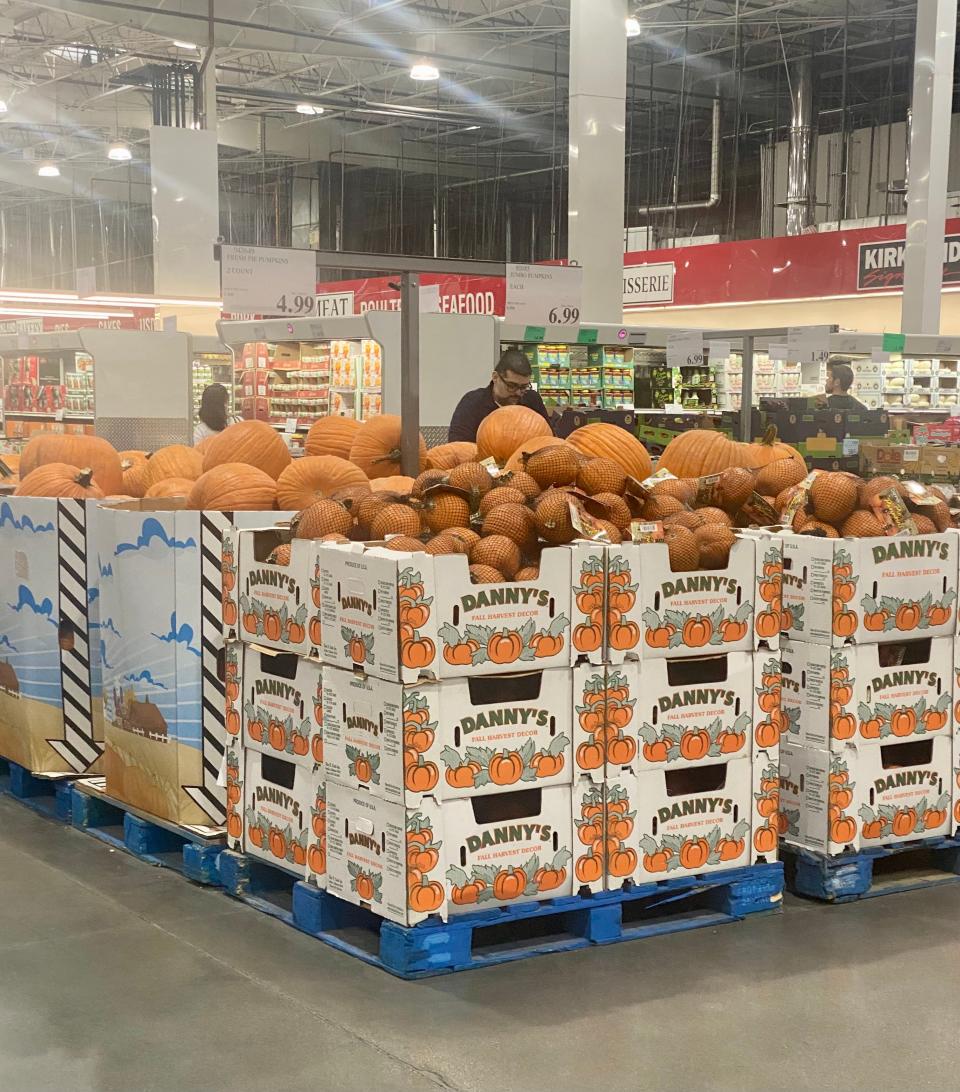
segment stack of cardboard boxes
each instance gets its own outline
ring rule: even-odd
[[[938,535],[832,540],[784,534],[784,598],[786,637],[783,643],[783,705],[789,728],[781,752],[781,802],[786,842],[811,851],[832,854],[953,833],[957,757],[954,712],[954,676],[959,536],[951,531]]]
[[[576,710],[577,762],[597,767],[603,778],[603,862],[605,889],[734,868],[775,859],[778,837],[778,744],[785,722],[781,713],[779,644],[782,574],[781,544],[775,535],[740,535],[724,569],[673,573],[664,543],[612,545],[603,552],[604,664],[595,667]],[[584,569],[575,599],[574,640],[583,633],[594,605],[592,573]],[[581,825],[579,841],[594,852],[590,829]],[[586,868],[580,857],[574,867]]]

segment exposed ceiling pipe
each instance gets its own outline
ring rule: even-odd
[[[720,98],[714,98],[712,110],[709,196],[704,200],[677,203],[673,201],[666,204],[650,206],[642,206],[637,210],[642,216],[675,211],[680,212],[696,210],[712,209],[718,206],[721,198],[720,166],[721,139],[720,130]],[[674,192],[677,192],[678,180],[674,177]]]
[[[786,225],[787,235],[799,235],[813,223],[814,204],[812,190],[813,149],[814,145],[812,59],[808,54],[792,64],[789,71],[790,81],[791,114],[787,170]]]

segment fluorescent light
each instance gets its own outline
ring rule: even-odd
[[[89,298],[91,302],[98,304],[117,304],[138,307],[171,306],[206,308],[222,308],[222,300],[216,299],[204,299],[166,298],[150,296],[114,295],[98,295]]]
[[[642,28],[639,20],[633,17],[628,17],[625,21],[625,29],[627,38],[631,38],[640,36],[642,32]]]
[[[119,162],[126,162],[132,159],[132,153],[129,147],[125,143],[119,142],[110,146],[107,153],[108,159]]]
[[[439,79],[439,70],[432,64],[425,62],[420,62],[413,65],[410,71],[410,78],[416,81],[433,81]]]
[[[297,113],[306,116],[316,116],[324,113],[324,107],[318,106],[308,103],[302,102],[297,104],[295,109]]]
[[[93,319],[130,318],[135,317],[133,312],[116,310],[98,311],[62,309],[58,307],[54,309],[43,307],[32,308],[22,307],[0,307],[0,316],[41,317],[59,317]]]
[[[49,163],[41,165],[37,170],[37,175],[41,177],[49,178],[60,177],[60,170],[55,164]]]
[[[173,40],[173,46],[182,50],[195,51],[199,48],[196,43],[179,40]]]

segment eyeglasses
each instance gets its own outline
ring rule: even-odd
[[[515,394],[525,393],[531,389],[532,383],[518,383],[506,380],[500,373],[497,373],[499,380],[508,391]]]

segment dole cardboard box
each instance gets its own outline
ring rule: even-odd
[[[226,752],[227,802],[237,798],[238,790],[231,785],[238,784],[240,797],[228,819],[228,846],[305,879],[307,875],[307,860],[315,844],[322,848],[323,827],[315,822],[317,794],[324,784],[321,770],[257,751],[243,750],[241,762],[237,761],[237,753],[232,747]],[[313,865],[320,868],[323,860],[313,851]],[[322,886],[323,873],[314,874],[314,880]]]
[[[613,663],[628,658],[658,658],[701,655],[708,651],[753,652],[764,642],[775,648],[780,629],[778,574],[765,576],[765,569],[776,570],[780,561],[777,539],[738,535],[725,569],[673,573],[666,544],[661,542],[612,546],[607,550],[607,658]],[[621,596],[624,588],[638,583],[636,598]]]
[[[236,738],[241,726],[239,695],[239,649],[225,649],[222,622],[221,537],[230,525],[260,524],[274,513],[187,511],[176,500],[129,501],[101,507],[99,540],[100,590],[100,628],[105,720],[105,768],[108,794],[150,813],[180,824],[220,826],[225,818],[225,792],[217,780],[228,738]]]
[[[847,740],[858,746],[937,733],[948,736],[953,730],[953,639],[947,637],[846,646],[841,649],[792,641],[782,642],[783,680],[782,702],[790,743],[823,749],[844,748]]]
[[[574,891],[571,863],[573,856],[573,801],[577,787],[525,788],[441,802],[424,796],[413,810],[330,780],[327,784],[327,849],[328,891],[400,924],[412,925],[435,913],[445,920],[452,915],[492,909],[569,895]]]
[[[544,549],[537,581],[473,585],[465,556],[441,556],[393,551],[378,545],[356,544],[341,546],[319,545],[322,588],[323,661],[344,669],[359,668],[379,678],[412,682],[422,675],[444,678],[516,672],[529,665],[540,669],[570,666],[570,550],[563,547]]]
[[[776,859],[779,816],[779,793],[777,749],[755,755],[707,765],[668,770],[656,769],[607,771],[608,808],[606,838],[608,890],[619,888],[625,880],[641,883],[724,870]],[[625,802],[627,822],[610,818],[610,800]]]
[[[323,762],[323,682],[321,664],[289,652],[278,652],[249,644],[242,644],[243,664],[242,676],[243,730],[243,747],[289,760],[311,768]],[[228,700],[232,691],[228,682]]]
[[[939,534],[917,536],[911,535],[861,539],[830,539],[784,533],[784,579],[783,592],[785,635],[797,641],[840,646],[846,643],[875,643],[908,635],[929,637],[954,636],[957,628],[956,608],[960,536],[952,530]]]
[[[638,774],[645,769],[674,769],[751,757],[778,745],[785,722],[781,709],[781,670],[779,654],[765,651],[754,653],[732,653],[677,660],[646,660],[627,668],[638,676],[635,690],[639,697],[635,728],[640,742],[635,767]]]
[[[848,746],[831,751],[785,742],[781,749],[781,784],[782,834],[787,843],[829,854],[946,835],[952,830],[951,819],[954,741],[951,736],[927,737],[869,747]]]
[[[100,626],[100,580],[96,547],[100,510],[96,501],[8,496],[0,501],[0,754],[35,773],[66,774],[94,774],[101,771],[104,740]]]
[[[414,808],[423,795],[442,800],[500,792],[511,787],[568,784],[572,781],[572,673],[568,667],[513,675],[424,682],[406,685],[329,667],[324,674],[324,740],[327,779]]]
[[[289,526],[262,526],[236,530],[228,537],[222,556],[224,586],[231,584],[231,592],[225,595],[223,609],[225,630],[236,629],[242,641],[305,656],[317,656],[321,641],[320,606],[320,578],[316,542],[291,537]],[[289,559],[285,564],[275,558],[278,547],[289,548]],[[233,628],[227,625],[233,619]]]

